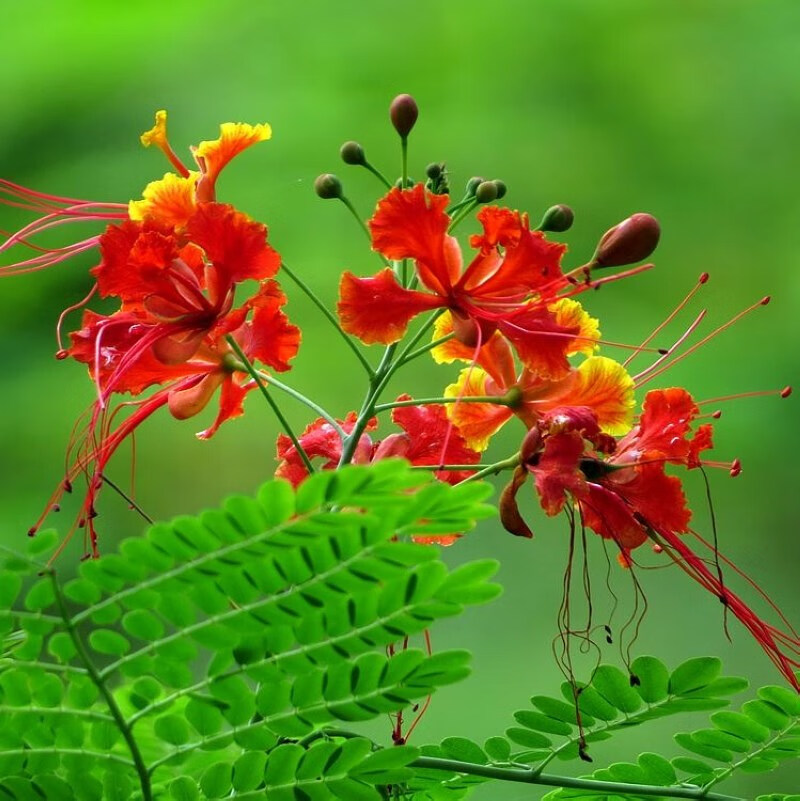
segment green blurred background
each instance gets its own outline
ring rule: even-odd
[[[399,92],[413,92],[422,111],[411,141],[411,174],[420,176],[427,162],[446,159],[455,188],[475,174],[505,179],[510,189],[505,202],[537,218],[552,202],[570,203],[577,215],[568,235],[568,265],[582,264],[605,229],[634,211],[650,211],[663,223],[657,270],[585,298],[609,339],[636,343],[672,308],[705,269],[712,279],[692,310],[708,305],[709,328],[769,292],[774,301],[681,364],[659,385],[684,384],[699,398],[796,383],[800,286],[798,265],[800,82],[798,67],[799,3],[723,0],[430,2],[374,3],[306,1],[302,4],[223,2],[122,3],[31,0],[24,4],[3,2],[0,32],[0,175],[46,192],[125,202],[167,169],[159,153],[140,148],[138,138],[158,108],[169,109],[172,144],[185,155],[188,144],[215,137],[220,121],[270,121],[275,137],[235,160],[220,180],[219,196],[269,224],[272,243],[320,294],[332,303],[342,268],[370,274],[379,265],[342,205],[317,199],[311,185],[319,172],[336,171],[365,218],[380,192],[371,176],[337,161],[340,142],[357,138],[380,169],[398,173],[398,145],[387,118],[388,102]],[[490,521],[446,553],[451,562],[492,555],[502,561],[503,599],[435,632],[435,647],[470,647],[476,652],[474,677],[438,695],[417,734],[419,743],[458,733],[479,740],[502,731],[531,694],[556,692],[560,678],[551,653],[568,539],[562,519],[545,519],[528,501],[538,538],[517,541]],[[52,360],[58,311],[86,294],[89,257],[43,273],[3,280],[0,289],[0,510],[0,543],[18,548],[60,475],[72,421],[92,400],[92,387],[80,365]],[[794,621],[800,621],[798,520],[797,405],[794,398],[745,400],[726,406],[715,437],[719,458],[741,457],[745,472],[733,482],[720,470],[711,479],[723,551],[745,567]],[[276,424],[254,394],[243,419],[226,425],[211,443],[193,438],[205,421],[153,418],[138,434],[138,500],[156,518],[212,506],[228,493],[253,490],[273,471]],[[653,653],[673,664],[692,655],[719,654],[730,672],[748,675],[755,684],[779,680],[767,659],[735,622],[732,644],[724,636],[720,606],[682,574],[669,570],[641,574],[651,604],[634,653]],[[288,380],[340,416],[361,402],[361,376],[351,357],[308,302],[288,283],[291,317],[304,328],[304,347]],[[595,760],[630,759],[642,748],[670,753],[673,722],[596,746]],[[104,552],[143,525],[110,491],[105,492],[98,521]],[[456,372],[420,359],[392,389],[436,395]],[[799,791],[800,769],[791,764],[771,778],[741,777],[725,785],[730,792]],[[476,798],[517,799],[541,797],[535,787],[484,788]],[[688,478],[699,530],[710,532],[699,475]],[[593,548],[598,609],[608,609],[602,550]],[[522,430],[510,425],[490,453],[502,458],[514,449]],[[123,484],[129,475],[129,453],[122,451],[109,472]],[[304,409],[281,399],[286,413],[298,428],[309,422]],[[0,228],[12,229],[27,218],[3,207]],[[616,588],[626,600],[627,576],[615,570]],[[671,331],[677,335],[693,316],[688,311]],[[613,645],[604,658],[621,664]]]

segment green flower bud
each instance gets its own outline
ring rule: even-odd
[[[317,195],[323,199],[334,199],[343,197],[343,191],[341,182],[337,176],[333,174],[327,173],[321,175],[315,180],[314,189]]]
[[[613,267],[629,265],[643,260],[650,256],[657,246],[660,236],[660,225],[654,217],[645,213],[637,213],[622,221],[604,234],[598,245],[592,261],[597,267]]]
[[[438,179],[442,174],[444,167],[443,163],[432,163],[427,166],[425,171],[426,175],[429,179],[434,180]]]
[[[475,176],[470,178],[466,186],[466,194],[469,196],[474,196],[478,186],[485,181],[483,177]]]
[[[572,210],[569,206],[562,204],[558,204],[547,209],[538,227],[540,231],[553,232],[562,232],[567,230],[572,226],[574,219],[574,214]]]
[[[390,106],[390,118],[393,126],[400,136],[405,139],[413,128],[418,117],[418,108],[416,102],[412,96],[408,94],[401,94],[394,98]]]
[[[493,182],[497,188],[497,194],[496,199],[500,199],[504,197],[507,193],[507,185],[501,180],[497,179],[493,181]]]
[[[361,166],[366,164],[365,152],[363,148],[358,142],[352,141],[347,141],[340,147],[340,156],[345,163],[350,165]]]
[[[480,203],[490,203],[497,199],[498,195],[498,187],[494,181],[483,181],[476,187],[475,194],[476,200]]]

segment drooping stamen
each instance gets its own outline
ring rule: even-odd
[[[685,297],[673,310],[642,342],[640,348],[643,348],[651,342],[686,306],[700,289],[709,280],[709,274],[705,272],[699,277],[698,281]],[[631,354],[623,363],[623,367],[627,367],[628,365],[641,351],[638,351]]]
[[[637,388],[647,382],[660,375],[690,355],[713,338],[727,329],[751,312],[762,306],[766,306],[770,301],[770,296],[765,296],[764,298],[741,311],[725,323],[720,326],[700,340],[667,364],[649,375],[645,380],[637,383]]]
[[[96,282],[92,287],[87,295],[80,301],[65,308],[59,316],[56,328],[56,336],[59,354],[64,353],[66,354],[66,350],[63,345],[61,331],[65,317],[70,313],[85,306],[91,299],[97,290]]]

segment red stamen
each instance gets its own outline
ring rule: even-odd
[[[645,338],[641,344],[640,349],[647,345],[670,323],[691,300],[698,291],[708,280],[709,274],[705,272],[699,277],[698,281],[685,297],[663,321]],[[623,367],[627,367],[641,350],[637,350],[626,359],[623,363]]]
[[[637,388],[642,384],[641,380],[665,361],[669,355],[682,345],[685,340],[692,334],[706,315],[706,310],[702,310],[686,330],[663,355],[649,366],[639,373],[633,376],[633,379]]]
[[[791,393],[791,387],[786,387],[781,390],[761,390],[738,393],[702,400],[696,402],[698,406],[714,403],[723,402],[745,398],[778,395],[782,398],[790,397]]]

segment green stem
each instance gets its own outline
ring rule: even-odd
[[[401,138],[401,191],[405,190],[408,176],[408,140],[406,135]],[[401,286],[408,287],[408,259],[403,259],[401,263],[400,276]]]
[[[392,189],[391,184],[387,178],[376,168],[372,164],[365,160],[362,166],[364,167],[382,182],[387,189]]]
[[[703,788],[675,787],[660,787],[652,785],[612,782],[570,777],[538,774],[532,769],[473,764],[456,760],[422,756],[411,763],[410,767],[480,776],[491,779],[555,787],[593,791],[599,796],[616,794],[626,796],[652,796],[662,798],[706,799],[708,801],[743,801],[736,797],[704,792]]]
[[[416,358],[445,343],[454,337],[454,333],[451,332],[450,334],[435,340],[413,351],[406,356],[399,360],[399,366],[402,366]]]
[[[462,220],[479,204],[472,197],[453,218],[448,229],[448,233],[451,233]]]
[[[416,406],[424,404],[442,404],[465,403],[487,403],[497,405],[508,406],[512,403],[504,396],[468,396],[463,398],[455,397],[445,397],[421,398],[378,404],[373,407],[373,411],[376,413],[387,410],[401,407]]]
[[[515,453],[514,455],[504,460],[499,461],[487,466],[458,484],[461,484],[477,480],[489,475],[493,475],[500,472],[505,469],[509,469],[515,467],[519,464],[519,453]]]
[[[307,296],[318,308],[329,321],[336,329],[370,376],[373,376],[373,369],[350,336],[344,331],[336,317],[330,309],[322,302],[308,285],[293,271],[282,261],[281,268],[290,278]]]
[[[85,666],[90,677],[104,698],[110,712],[128,747],[139,779],[143,801],[152,801],[153,798],[149,773],[132,731],[104,680],[100,676],[83,643],[67,610],[66,603],[54,571],[50,570],[49,574],[54,592],[54,596],[66,630],[71,639],[79,657]]]
[[[259,372],[259,375],[268,380],[270,385],[275,387],[307,406],[328,422],[334,429],[342,440],[347,435],[334,417],[322,407],[317,404],[303,394],[273,377]]]
[[[489,467],[494,468],[494,465],[475,464],[447,464],[443,465],[435,464],[431,464],[427,465],[409,465],[409,469],[414,470],[445,471],[453,471],[457,472],[466,471],[472,471],[481,469],[485,467]]]
[[[288,422],[270,394],[260,375],[232,335],[228,334],[226,340],[232,348],[248,372],[254,380],[276,416],[284,430],[289,437],[306,468],[310,474],[315,472],[309,458]]]

